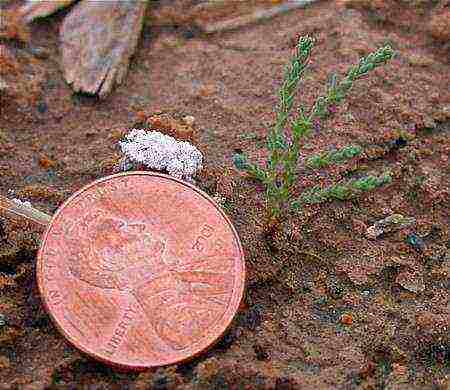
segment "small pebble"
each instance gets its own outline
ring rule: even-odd
[[[189,126],[193,126],[195,122],[195,117],[191,115],[188,115],[183,118],[184,123]]]
[[[393,363],[392,365],[392,369],[393,373],[397,376],[403,376],[407,374],[408,368],[405,366],[398,363]]]
[[[183,34],[183,38],[187,39],[191,39],[195,37],[195,32],[193,30],[189,29],[184,31],[183,30],[182,36]]]
[[[169,381],[167,377],[163,375],[159,375],[154,379],[153,383],[153,387],[152,388],[159,390],[168,389],[168,387]]]
[[[415,250],[419,251],[423,251],[423,250],[425,247],[425,245],[423,241],[418,235],[414,233],[409,233],[406,238],[406,242],[412,246]]]
[[[8,357],[3,355],[0,355],[0,370],[4,369],[8,369],[9,368],[11,364],[10,361]]]
[[[41,101],[41,102],[38,103],[37,108],[38,112],[42,114],[44,114],[48,109],[48,107],[46,103]]]
[[[439,344],[431,346],[430,351],[430,355],[437,363],[442,364],[450,358],[450,349],[449,345]]]
[[[0,220],[0,241],[5,240],[6,240],[6,236],[5,225],[4,221]]]
[[[42,47],[34,46],[30,46],[29,49],[30,53],[39,59],[47,59],[50,57],[50,53],[48,49]]]
[[[56,162],[52,160],[45,156],[42,156],[39,160],[39,164],[42,168],[47,169],[54,167],[56,164]]]
[[[0,78],[0,92],[2,92],[7,90],[9,86],[8,85],[4,80]]]
[[[391,148],[394,150],[400,149],[406,147],[408,142],[404,138],[400,137],[399,138],[392,142],[391,144]]]
[[[258,344],[255,344],[253,347],[256,357],[256,359],[260,361],[264,361],[269,360],[269,356],[270,357],[266,349],[262,346]]]
[[[350,314],[343,314],[341,317],[341,322],[344,326],[345,325],[349,326],[353,324],[353,316]]]

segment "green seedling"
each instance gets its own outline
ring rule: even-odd
[[[318,97],[312,107],[308,110],[303,107],[299,107],[293,116],[294,102],[298,89],[298,85],[305,73],[315,41],[310,37],[300,37],[293,56],[285,71],[284,80],[279,92],[279,101],[276,111],[276,120],[267,137],[267,147],[269,154],[267,162],[262,166],[250,162],[245,154],[237,154],[234,159],[235,166],[263,183],[266,188],[266,198],[270,224],[272,225],[281,219],[288,210],[301,204],[334,199],[343,200],[353,196],[357,192],[370,191],[378,186],[388,182],[387,174],[380,177],[370,176],[343,185],[339,184],[326,189],[313,189],[295,200],[292,189],[297,181],[297,168],[302,142],[309,136],[320,120],[335,112],[337,106],[343,102],[357,80],[361,79],[371,71],[387,62],[393,57],[394,53],[391,47],[387,45],[370,54],[348,69],[347,74],[340,81],[337,75],[332,75],[325,95]],[[332,164],[342,163],[361,154],[363,150],[358,146],[350,145],[340,150],[326,153],[311,157],[305,161],[308,168],[324,168]]]

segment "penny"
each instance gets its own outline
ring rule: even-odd
[[[199,354],[217,341],[231,323],[243,296],[245,280],[245,269],[242,249],[237,233],[227,217],[208,195],[193,186],[166,175],[146,172],[134,172],[110,176],[93,182],[74,194],[57,210],[46,231],[38,254],[37,273],[39,289],[52,320],[69,341],[82,351],[103,362],[126,369],[141,369],[181,362]]]

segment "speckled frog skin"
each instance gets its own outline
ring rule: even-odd
[[[178,141],[174,138],[155,131],[149,131],[134,129],[126,135],[125,140],[119,143],[125,158],[120,169],[125,170],[132,169],[137,164],[143,164],[147,168],[160,171],[164,171],[177,178],[192,182],[193,178],[197,171],[201,170],[203,157],[202,154],[196,147],[185,141]]]

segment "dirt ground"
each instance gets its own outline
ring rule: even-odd
[[[32,202],[34,206],[50,214],[74,191],[95,179],[117,171],[119,156],[118,141],[124,133],[152,113],[163,112],[176,118],[189,114],[195,117],[194,142],[205,156],[205,168],[196,184],[219,199],[238,230],[245,251],[248,276],[245,300],[230,330],[216,346],[191,362],[138,373],[117,372],[79,353],[58,333],[41,304],[35,282],[35,260],[41,231],[35,226],[0,218],[0,388],[37,389],[52,388],[126,389],[450,389],[450,214],[450,65],[450,4],[446,1],[415,1],[349,0],[323,1],[264,22],[224,33],[202,36],[186,19],[173,17],[173,24],[151,26],[152,13],[170,6],[169,1],[154,2],[126,81],[106,100],[74,94],[65,83],[59,67],[58,30],[65,11],[33,25],[30,41],[0,40],[0,193]],[[364,147],[365,155],[337,168],[312,171],[301,166],[297,190],[391,170],[393,183],[352,200],[311,206],[291,215],[270,243],[264,237],[264,188],[233,169],[232,156],[241,149],[254,161],[264,162],[267,155],[263,142],[273,121],[278,87],[298,36],[311,33],[317,40],[310,68],[302,84],[299,100],[308,106],[323,89],[330,71],[342,72],[359,58],[388,42],[397,53],[393,60],[356,85],[345,104],[302,147],[302,157],[352,143]],[[367,227],[395,212],[415,219],[413,226],[372,239],[366,236]]]

